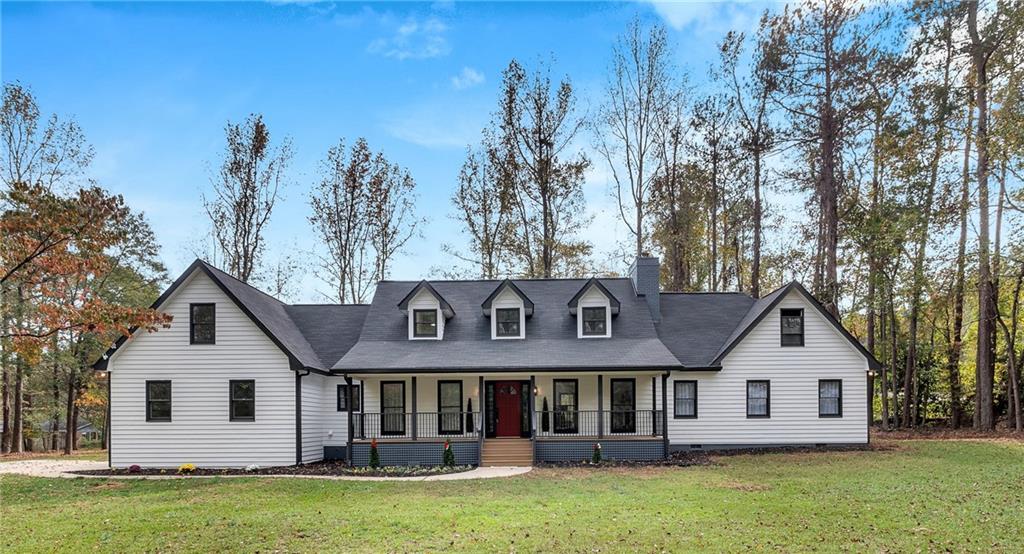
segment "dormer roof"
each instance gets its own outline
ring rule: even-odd
[[[608,300],[610,304],[612,315],[619,313],[621,303],[596,277],[592,277],[584,284],[568,303],[570,313],[576,314],[579,301],[588,290],[592,287],[596,287]]]
[[[481,306],[485,316],[490,317],[492,303],[503,290],[507,288],[515,294],[522,300],[523,304],[524,315],[528,317],[532,315],[534,310],[534,304],[526,294],[522,292],[520,288],[516,286],[514,282],[509,279],[506,279],[498,285],[484,301]]]
[[[442,295],[426,280],[421,280],[398,304],[398,308],[404,312],[408,312],[408,303],[419,293],[425,290],[437,300],[446,319],[451,318],[456,314],[450,303],[446,301]]]

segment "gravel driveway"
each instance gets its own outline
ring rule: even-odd
[[[0,474],[18,474],[39,477],[79,477],[79,476],[66,473],[72,471],[106,469],[107,465],[106,461],[41,459],[33,459],[4,462],[0,462]]]

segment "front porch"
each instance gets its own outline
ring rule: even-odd
[[[458,465],[521,465],[525,463],[590,460],[594,443],[600,443],[604,459],[642,460],[659,459],[665,456],[665,373],[632,371],[624,372],[541,374],[484,374],[350,375],[339,389],[339,408],[343,402],[349,415],[345,457],[355,465],[368,465],[371,442],[376,441],[382,465],[433,465],[443,463],[443,443],[450,442]],[[343,386],[352,392],[348,402],[341,399]]]

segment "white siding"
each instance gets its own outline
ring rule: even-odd
[[[318,461],[323,458],[323,443],[324,405],[334,398],[327,397],[324,392],[326,377],[315,373],[312,373],[301,378],[301,392],[302,400],[301,404],[302,418],[302,463],[308,463]]]
[[[747,335],[725,359],[721,372],[672,373],[668,389],[670,442],[674,445],[725,445],[851,443],[867,443],[866,382],[867,360],[795,290],[790,294]],[[676,380],[698,380],[698,419],[674,419],[672,406],[674,389],[672,382]],[[818,383],[819,379],[842,379],[843,413],[842,418],[818,418]],[[780,347],[780,308],[804,308],[804,347]],[[770,419],[747,419],[746,414],[746,380],[770,380]]]
[[[198,271],[160,309],[175,316],[171,327],[151,334],[141,333],[124,345],[111,362],[111,459],[113,467],[124,467],[134,464],[155,467],[175,467],[186,462],[209,467],[239,467],[254,463],[262,466],[289,465],[295,463],[295,438],[294,373],[290,371],[287,356],[204,274]],[[189,345],[189,306],[191,302],[216,302],[216,345]],[[253,422],[229,422],[228,382],[232,379],[254,379],[256,416]],[[147,422],[145,416],[145,380],[170,380],[172,384],[172,422]]]
[[[322,388],[321,419],[321,426],[322,446],[345,446],[347,442],[348,425],[347,420],[347,411],[337,411],[337,386],[345,384],[344,378],[340,376],[323,377]],[[360,381],[353,379],[353,385],[361,385]]]

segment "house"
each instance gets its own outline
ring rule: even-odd
[[[109,372],[111,417],[110,465],[169,467],[188,462],[207,467],[281,466],[336,458],[367,465],[371,442],[377,441],[382,464],[437,464],[448,440],[460,464],[521,465],[537,462],[589,459],[594,443],[601,443],[604,458],[644,460],[661,458],[674,451],[784,445],[848,445],[868,442],[867,377],[880,364],[796,281],[758,299],[742,294],[660,292],[658,258],[639,257],[626,278],[380,281],[370,305],[288,305],[197,259],[153,305],[174,317],[170,328],[120,339],[93,367]]]

